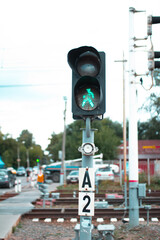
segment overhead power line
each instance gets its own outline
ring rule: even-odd
[[[37,87],[46,86],[54,86],[58,84],[16,84],[14,85],[0,85],[0,88],[7,88],[22,87],[36,87],[39,86]]]

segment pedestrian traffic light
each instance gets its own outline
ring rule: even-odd
[[[160,58],[160,52],[151,50],[149,51],[148,52],[148,68],[151,72],[152,71],[156,68],[160,68],[160,61],[155,61],[154,58]]]
[[[160,58],[160,52],[154,51],[153,49],[153,45],[152,43],[152,47],[148,52],[148,67],[149,71],[153,71],[156,68],[160,68],[160,61],[156,61],[153,59],[158,58]],[[155,16],[149,15],[147,18],[147,35],[151,37],[152,33],[152,24],[156,24],[160,23],[160,16]]]
[[[102,119],[105,112],[105,52],[98,52],[95,48],[87,46],[83,46],[78,48],[70,50],[68,54],[68,62],[72,70],[72,107],[73,119],[77,119],[89,117],[93,119],[98,118]]]

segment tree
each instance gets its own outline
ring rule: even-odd
[[[36,165],[37,164],[36,160],[39,159],[40,161],[40,165],[44,164],[43,163],[43,152],[40,145],[33,145],[29,150],[29,156],[30,162],[30,166],[32,166],[32,167]]]
[[[38,157],[40,161],[40,164],[42,164],[43,154],[43,150],[42,150],[40,145],[33,144],[30,148],[27,149],[24,144],[20,143],[18,143],[19,152],[20,164],[22,166],[27,167],[27,157],[29,157],[29,163],[30,167],[32,167],[36,165],[37,165],[36,160]]]
[[[144,139],[148,140],[146,139],[160,139],[160,121],[156,118],[158,117],[154,117],[152,118],[146,122],[138,122],[138,139],[144,140]]]
[[[20,166],[22,166],[27,167],[27,153],[26,155],[27,150],[24,144],[20,143],[18,143],[19,153],[20,162]]]
[[[15,139],[11,138],[8,138],[4,139],[1,143],[1,147],[2,151],[1,153],[2,159],[5,164],[6,167],[11,167],[9,166],[16,167],[17,165],[17,143]]]
[[[24,144],[27,149],[29,149],[32,145],[33,144],[34,144],[33,138],[33,134],[31,133],[27,130],[23,130],[18,138],[18,142],[20,142]]]
[[[104,159],[112,159],[116,157],[117,153],[117,147],[120,143],[120,141],[122,138],[122,126],[118,123],[117,122],[113,122],[109,119],[105,119],[101,121],[94,121],[92,125],[92,127],[97,129],[99,130],[95,132],[95,144],[99,149],[99,153],[103,153],[104,155]],[[78,151],[78,147],[81,146],[82,142],[82,132],[80,129],[85,127],[84,122],[81,120],[72,123],[66,127],[66,155],[65,159],[73,159],[80,158],[82,154]],[[62,139],[63,135],[62,133],[58,134],[53,133],[50,139],[50,144],[48,145],[47,150],[52,158],[52,159],[57,160],[58,160],[58,151],[62,149]]]
[[[160,96],[156,96],[156,94],[154,93],[152,93],[149,98],[146,104],[141,107],[146,110],[148,112],[150,112],[151,116],[151,118],[155,117],[160,120],[159,118],[160,112]]]
[[[138,127],[139,139],[160,139],[160,96],[156,96],[156,94],[154,93],[152,93],[149,98],[144,105],[143,105],[141,109],[143,109],[151,114],[151,118],[146,122],[138,123]]]
[[[160,69],[154,69],[154,76],[155,84],[156,86],[160,86]]]
[[[20,158],[20,165],[26,167],[27,167],[27,153],[29,153],[30,166],[32,167],[36,165],[36,159],[39,158],[40,160],[40,164],[42,164],[44,160],[43,158],[44,156],[43,150],[42,150],[40,145],[36,145],[33,141],[33,135],[27,130],[23,130],[20,136],[17,141],[11,137],[10,136],[8,133],[4,135],[0,130],[0,155],[5,164],[6,167],[12,167],[17,168],[18,166],[18,164],[17,159]]]
[[[66,127],[66,140],[65,155],[65,159],[69,159],[80,158],[82,153],[78,152],[78,148],[82,143],[82,133],[80,129],[80,128],[84,127],[84,125],[83,121],[79,120],[80,121],[76,121]],[[59,159],[58,154],[59,151],[62,150],[62,145],[63,133],[55,134],[54,132],[51,136],[49,145],[48,146],[46,150],[49,151],[50,158],[56,161]]]
[[[75,121],[71,124],[67,126],[66,133],[66,159],[74,159],[79,158],[81,157],[81,153],[78,151],[78,147],[81,146],[82,142],[82,130],[80,129],[84,128],[84,122],[81,120],[77,120],[79,121]]]
[[[58,134],[56,134],[53,132],[50,139],[50,142],[46,150],[48,151],[51,159],[57,161],[58,159],[58,151],[62,149],[62,133]]]
[[[95,144],[99,149],[99,153],[103,153],[103,157],[105,160],[114,159],[117,157],[117,148],[120,144],[123,134],[122,133],[122,126],[117,122],[113,122],[108,118],[105,119],[101,121],[101,124],[97,124],[100,126],[97,126],[98,130],[98,131],[95,132]]]

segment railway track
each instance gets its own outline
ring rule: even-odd
[[[99,198],[100,197],[105,197],[105,194],[113,194],[117,193],[116,194],[124,196],[124,192],[120,191],[111,190],[105,191],[107,190],[102,191],[104,190],[101,190],[101,193],[95,194],[95,197]],[[57,191],[53,191],[53,193],[55,192],[59,192],[61,197],[71,197],[73,196],[73,192],[77,192],[76,193],[77,196],[79,191],[77,190],[55,190]],[[160,197],[160,191],[148,191],[147,189],[146,193],[146,197]],[[126,193],[129,195],[129,192]]]
[[[74,198],[66,197],[68,198],[64,197],[65,198],[61,197],[63,198],[56,199],[54,203],[54,205],[63,205],[78,204],[78,198]],[[125,199],[123,198],[103,198],[99,197],[101,198],[95,198],[95,201],[104,201],[104,200],[108,202],[108,204],[113,205],[122,205],[124,203]],[[160,205],[160,197],[148,197],[143,199],[142,200],[142,204],[150,205],[153,204]],[[33,204],[36,204],[36,202],[33,202]],[[40,199],[37,200],[40,201]],[[129,203],[129,200],[128,201]]]
[[[19,194],[17,193],[6,193],[2,195],[0,195],[0,201],[3,201],[11,197],[13,197]]]
[[[55,199],[53,203],[53,208],[36,208],[34,209],[30,212],[25,214],[23,217],[28,218],[36,218],[43,219],[48,218],[55,219],[62,218],[66,219],[75,218],[79,219],[78,210],[78,198],[79,197],[73,198],[73,195],[70,193],[61,193],[59,199]],[[102,218],[106,220],[110,220],[112,218],[117,218],[117,220],[120,220],[124,218],[124,217],[128,218],[129,211],[118,207],[116,209],[111,206],[108,207],[110,208],[102,209],[95,209],[95,215],[91,218],[95,219],[98,218]],[[96,195],[96,201],[107,201],[109,205],[119,206],[123,204],[124,202],[124,198],[110,198],[106,199],[104,194],[100,194]],[[142,199],[142,204],[145,205],[151,205],[155,204],[160,206],[160,197],[149,197]],[[150,218],[156,218],[160,219],[160,207],[155,207],[154,209],[153,205],[149,211]],[[139,212],[140,216],[138,217],[142,218],[147,219],[147,210],[143,208],[141,208]],[[70,205],[75,205],[70,208],[67,206],[72,206]],[[36,201],[42,201],[42,199],[40,199]],[[76,197],[77,196],[78,196],[78,191],[77,193]]]
[[[56,200],[54,204],[56,205],[67,204],[65,205],[72,204],[78,204],[78,198],[63,198],[59,199],[56,199]],[[155,198],[149,197],[151,198],[146,198],[142,199],[142,204],[148,204],[146,205],[156,204],[160,204],[160,198]],[[112,198],[107,198],[109,199],[105,199],[108,203],[108,204],[115,205],[119,205],[123,204],[125,200],[123,199],[125,198],[120,199]],[[96,200],[100,201],[104,201],[104,199],[104,198],[99,198]]]
[[[31,218],[29,219],[37,218],[42,219],[49,218],[53,219],[62,218],[67,219],[74,218],[78,218],[79,220],[78,209],[74,208],[66,208],[50,209],[44,208],[42,209],[34,209],[31,211],[23,215],[23,218]],[[129,213],[128,210],[120,209],[116,209],[118,210],[111,208],[113,209],[95,209],[95,215],[91,218],[95,219],[98,218],[102,218],[106,220],[108,220],[111,218],[116,218],[119,220],[120,220],[125,217],[127,218]],[[150,217],[160,219],[160,208],[152,208],[149,212]],[[140,209],[139,213],[141,218],[147,219],[147,210],[145,209]]]

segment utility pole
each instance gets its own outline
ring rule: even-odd
[[[130,6],[129,11],[129,224],[130,228],[132,228],[138,225],[139,225],[139,211],[138,190],[138,136],[137,117],[137,91],[135,81],[135,59],[134,38],[134,13],[136,12],[134,8]]]
[[[64,130],[63,134],[62,149],[62,162],[61,169],[60,178],[60,182],[61,184],[65,184],[66,179],[65,164],[65,150],[66,134],[66,118],[67,102],[67,98],[65,95],[63,98],[65,102],[64,118]]]
[[[19,146],[18,144],[17,151],[17,157],[18,169],[20,166],[20,160],[21,162],[20,157],[20,151]]]
[[[26,152],[27,158],[27,168],[31,167],[30,166],[29,154],[29,150],[28,148]]]
[[[123,147],[124,163],[124,190],[125,204],[125,208],[127,208],[127,183],[126,166],[126,159],[127,161],[126,156],[126,119],[125,102],[125,64],[127,61],[126,59],[125,61],[124,55],[124,51],[123,53],[123,59],[121,60],[115,60],[115,62],[122,62],[123,64]]]

